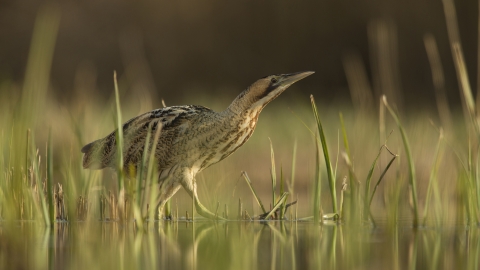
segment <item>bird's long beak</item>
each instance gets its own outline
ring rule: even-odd
[[[313,74],[315,72],[313,71],[303,71],[305,72],[301,72],[286,74],[281,75],[281,78],[279,82],[279,85],[283,86],[287,86],[287,87],[296,82],[304,78]]]

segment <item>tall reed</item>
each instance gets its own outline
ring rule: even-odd
[[[385,96],[383,95],[382,100],[385,106],[388,110],[395,121],[400,131],[407,158],[408,165],[409,171],[409,181],[411,189],[411,193],[413,201],[413,225],[418,227],[419,223],[419,211],[418,207],[417,186],[416,175],[415,170],[415,166],[408,138],[404,129],[397,115],[393,109],[389,105]]]
[[[327,172],[328,180],[332,202],[333,212],[338,214],[337,201],[336,197],[335,182],[335,176],[332,167],[329,153],[325,136],[323,128],[315,102],[313,95],[310,96],[313,111],[317,126],[320,139],[325,160],[325,164]],[[319,166],[319,164],[316,165]]]

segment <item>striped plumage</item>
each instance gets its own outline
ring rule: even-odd
[[[155,148],[155,160],[158,167],[159,175],[158,181],[160,190],[159,207],[162,208],[165,203],[182,185],[194,200],[198,213],[208,218],[216,218],[198,200],[194,178],[197,173],[227,157],[247,141],[253,133],[261,110],[293,83],[313,73],[314,72],[298,72],[300,73],[267,76],[257,81],[239,95],[225,111],[217,112],[202,106],[175,106],[154,110],[136,117],[128,121],[123,125],[124,142],[124,169],[136,168],[141,162],[149,125],[153,134],[160,128],[159,141]],[[81,149],[84,154],[83,163],[83,168],[98,169],[116,166],[116,130],[104,138],[88,144]],[[152,138],[150,148],[153,143]]]

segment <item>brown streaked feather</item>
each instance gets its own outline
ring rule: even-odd
[[[156,148],[156,157],[164,160],[158,163],[162,167],[171,163],[168,157],[169,152],[168,146],[174,145],[175,143],[188,128],[188,123],[192,117],[196,116],[206,112],[214,112],[207,108],[200,106],[173,106],[148,112],[129,120],[123,125],[124,143],[124,162],[126,167],[132,164],[137,165],[141,160],[145,146],[145,140],[148,131],[148,127],[151,126],[151,131],[153,135],[159,127],[162,129],[160,136],[159,143]],[[82,149],[82,153],[84,153],[83,164],[83,168],[100,169],[107,167],[114,167],[116,151],[116,130],[104,138],[85,145]]]

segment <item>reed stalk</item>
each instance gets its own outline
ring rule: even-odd
[[[276,203],[276,175],[275,160],[273,147],[271,139],[269,138],[270,143],[271,155],[271,175],[272,193],[272,205],[275,205]]]
[[[123,170],[124,166],[123,147],[123,133],[122,116],[121,112],[119,92],[117,78],[117,74],[114,70],[114,85],[115,93],[116,113],[115,115],[117,132],[116,132],[117,164],[117,173],[118,187],[121,192],[124,188],[124,177]]]
[[[332,201],[333,212],[338,213],[336,194],[335,185],[335,177],[333,173],[329,153],[325,136],[324,131],[315,102],[313,95],[310,96],[312,107],[316,121],[317,126],[320,139],[325,160],[325,164],[327,171],[328,180]]]
[[[419,211],[418,207],[417,186],[415,168],[415,166],[412,155],[408,138],[404,129],[397,115],[393,109],[389,105],[385,96],[383,96],[383,102],[385,106],[388,110],[395,121],[400,131],[405,150],[407,158],[408,165],[409,171],[409,182],[411,189],[411,193],[413,201],[413,224],[415,227],[419,225]]]

